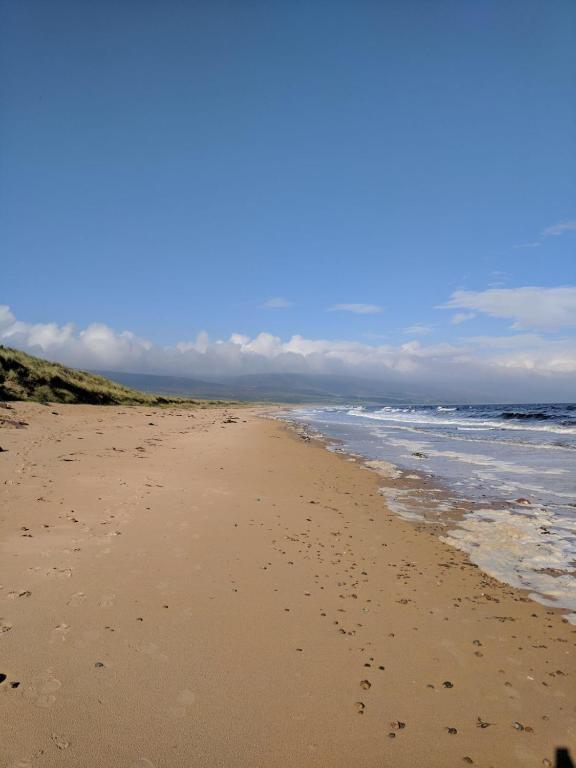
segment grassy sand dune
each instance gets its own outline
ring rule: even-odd
[[[125,386],[101,376],[68,367],[36,357],[12,348],[0,346],[0,400],[27,400],[42,402],[79,403],[103,405],[147,405],[151,406],[177,404],[188,405],[213,404],[217,401],[205,401],[179,397],[161,396],[151,393],[145,393]]]

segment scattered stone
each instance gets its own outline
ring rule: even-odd
[[[450,689],[454,687],[453,683],[450,681],[444,681],[442,684],[443,687],[447,689]]]
[[[8,418],[0,418],[0,423],[5,426],[11,426],[17,429],[20,429],[28,426],[27,422],[20,420]]]
[[[450,735],[456,735],[458,732],[456,728],[452,727],[447,727],[446,730]]]

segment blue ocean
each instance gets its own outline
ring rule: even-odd
[[[570,610],[569,619],[576,623],[576,404],[441,405],[300,407],[282,416],[319,433],[333,441],[330,447],[388,468],[382,491],[390,508],[406,518],[445,523],[445,540],[467,552],[474,562],[499,580],[530,591],[539,602]]]

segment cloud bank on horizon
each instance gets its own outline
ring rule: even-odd
[[[93,323],[79,330],[73,324],[31,323],[17,319],[7,305],[0,305],[0,343],[85,369],[166,374],[196,377],[235,375],[253,373],[303,373],[344,374],[381,379],[391,385],[399,386],[412,384],[449,387],[451,392],[460,391],[467,396],[509,399],[512,391],[515,399],[573,400],[576,387],[576,340],[575,336],[559,337],[546,332],[576,326],[576,285],[555,288],[528,287],[479,291],[456,291],[442,308],[470,310],[453,315],[452,322],[461,323],[478,313],[510,321],[517,333],[461,337],[455,342],[423,343],[415,339],[394,344],[372,345],[357,341],[312,339],[296,334],[285,340],[264,331],[252,337],[233,332],[227,339],[211,340],[206,332],[171,346],[159,346],[128,331],[117,331],[102,323]],[[417,323],[410,331],[422,333],[422,327]]]

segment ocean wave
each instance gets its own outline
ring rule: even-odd
[[[381,409],[377,411],[361,411],[352,407],[347,413],[352,416],[382,421],[462,428],[472,431],[489,429],[552,433],[553,434],[576,434],[576,427],[564,426],[560,424],[536,425],[510,423],[514,420],[502,421],[488,419],[480,420],[460,418],[444,418],[437,416],[428,416],[410,409]]]

